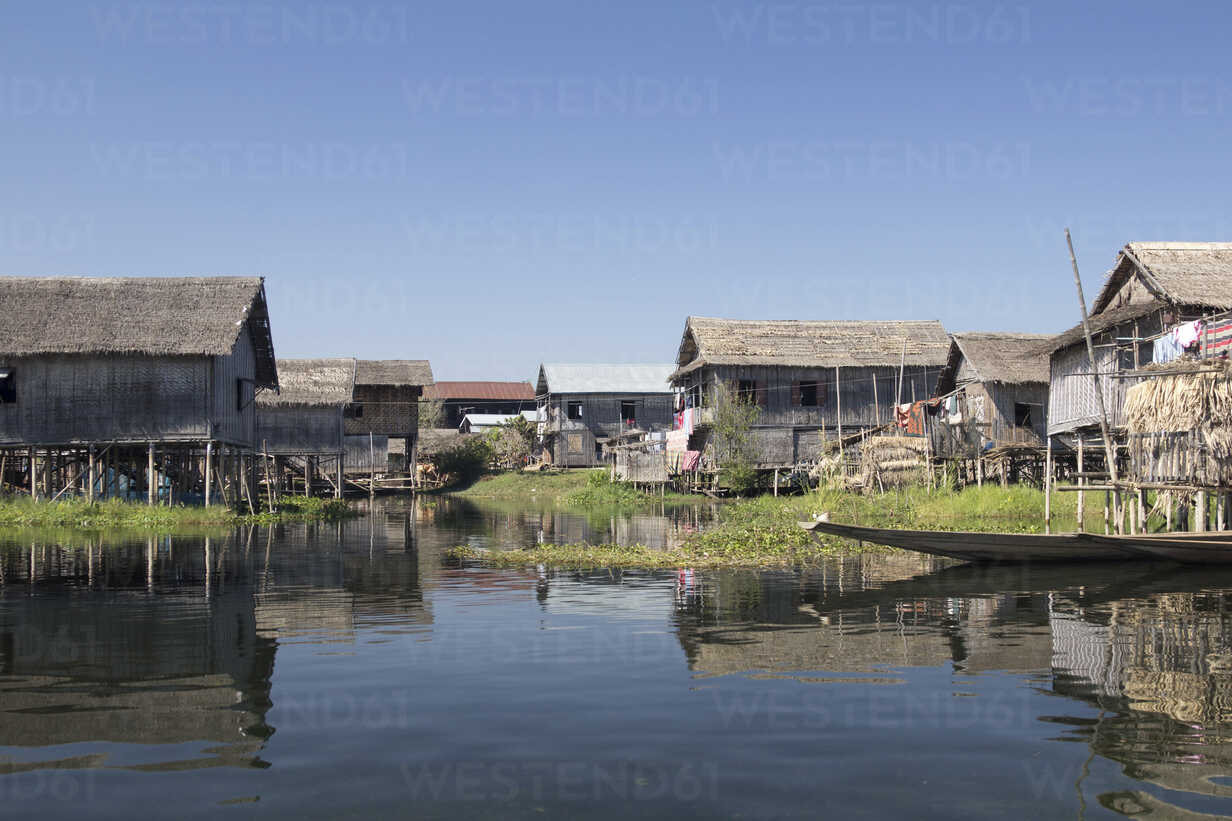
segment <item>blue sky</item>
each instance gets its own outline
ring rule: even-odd
[[[1232,56],[1226,44],[1232,5],[1118,2],[1056,3],[463,2],[433,4],[289,0],[247,3],[84,2],[7,4],[0,29],[0,273],[36,275],[266,275],[278,355],[429,358],[438,378],[530,378],[539,361],[670,361],[687,314],[752,318],[941,319],[950,330],[1057,331],[1078,319],[1062,228],[1071,226],[1089,292],[1127,240],[1232,240],[1229,188]]]

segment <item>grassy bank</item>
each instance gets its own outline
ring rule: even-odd
[[[930,530],[1009,532],[1043,532],[1044,493],[1025,486],[989,486],[958,491],[911,488],[884,494],[867,496],[843,491],[824,490],[797,497],[761,497],[724,504],[719,524],[692,536],[677,550],[664,551],[635,546],[543,545],[530,550],[492,551],[458,548],[451,553],[454,558],[480,561],[486,565],[507,567],[543,564],[566,568],[625,567],[661,568],[687,566],[701,568],[806,565],[851,548],[842,540],[817,537],[800,529],[797,522],[810,519],[815,513],[829,512],[834,521],[861,525]],[[1053,532],[1076,529],[1076,493],[1053,495]],[[1086,517],[1088,530],[1102,529],[1102,500],[1090,498]]]
[[[616,508],[636,508],[665,503],[672,504],[695,503],[708,497],[670,492],[663,496],[644,493],[626,484],[609,482],[606,469],[574,470],[557,473],[527,472],[510,472],[484,477],[465,489],[456,491],[456,495],[467,498],[500,500],[575,509],[595,507]]]
[[[143,503],[114,500],[92,503],[82,500],[34,501],[26,497],[0,497],[0,526],[23,527],[72,528],[90,530],[113,529],[164,529],[232,526],[238,524],[317,520],[334,520],[354,515],[346,503],[338,500],[301,497],[284,497],[276,510],[244,515],[224,507],[149,506]]]

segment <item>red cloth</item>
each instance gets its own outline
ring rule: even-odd
[[[682,472],[692,472],[697,470],[700,464],[701,453],[698,451],[686,451],[683,457],[681,466]]]

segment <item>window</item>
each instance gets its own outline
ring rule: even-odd
[[[620,406],[620,417],[623,424],[632,425],[636,419],[636,401],[632,400],[622,400]]]
[[[741,401],[751,404],[756,402],[756,383],[751,380],[742,380],[738,381],[737,392],[737,398]]]
[[[583,403],[580,401],[571,401],[567,403],[567,418],[571,420],[581,420],[583,417]]]
[[[236,411],[242,411],[250,404],[247,398],[249,381],[242,378],[237,378],[235,382],[236,392]]]
[[[819,386],[817,382],[813,381],[802,381],[799,385],[799,405],[806,407],[815,407],[819,405]]]
[[[15,368],[0,368],[0,404],[11,404],[17,402],[16,377]]]
[[[363,418],[363,404],[349,404],[344,407],[344,418],[351,419],[356,419]]]
[[[1015,403],[1014,408],[1014,426],[1028,428],[1033,427],[1036,416],[1036,406],[1024,403]]]

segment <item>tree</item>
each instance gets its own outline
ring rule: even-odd
[[[423,429],[435,429],[443,426],[445,415],[442,401],[438,399],[427,399],[421,398],[418,403],[418,428]]]
[[[711,440],[713,455],[719,470],[720,481],[735,493],[742,495],[753,489],[757,483],[756,457],[752,436],[752,428],[760,414],[760,408],[756,404],[741,397],[720,380],[714,392],[714,409]]]
[[[488,443],[493,455],[493,459],[500,467],[515,468],[524,465],[531,455],[537,434],[536,425],[519,414],[488,432]]]

